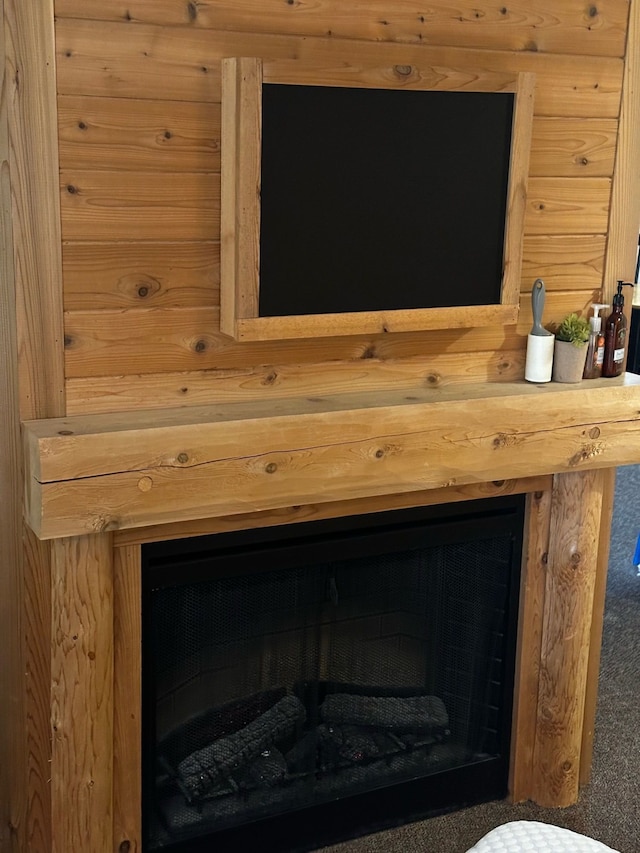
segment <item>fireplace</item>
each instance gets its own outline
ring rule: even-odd
[[[145,545],[143,549],[143,850],[191,851],[232,848],[257,841],[279,850],[310,849],[351,836],[507,794],[517,609],[524,511],[522,495],[426,507]]]

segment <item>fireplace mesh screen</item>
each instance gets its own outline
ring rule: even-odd
[[[499,755],[504,743],[505,638],[512,587],[513,536],[502,534],[472,541],[431,546],[421,537],[408,548],[388,550],[377,540],[361,554],[342,556],[339,541],[332,560],[322,559],[324,549],[310,545],[286,555],[278,548],[247,555],[226,577],[200,557],[198,579],[161,586],[152,590],[146,621],[145,677],[152,711],[146,777],[149,851],[176,842],[436,774]]]

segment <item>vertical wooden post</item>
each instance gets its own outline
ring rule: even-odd
[[[51,775],[52,819],[52,853],[79,851],[86,853],[113,853],[112,819],[113,751],[113,547],[110,533],[56,540],[52,548],[52,667],[51,700],[53,741]]]
[[[556,475],[554,481],[541,653],[537,727],[534,751],[532,788],[534,801],[545,807],[566,806],[575,802],[578,796],[583,723],[589,663],[589,646],[597,567],[598,541],[602,508],[603,474],[600,470]]]
[[[0,578],[1,623],[5,640],[0,647],[2,746],[0,756],[0,849],[17,853],[51,851],[50,738],[50,544],[39,542],[22,523],[21,453],[17,442],[19,420],[65,415],[61,251],[59,204],[55,49],[53,1],[0,0],[0,206],[0,432],[3,438],[0,463],[0,541],[3,545]]]
[[[141,645],[142,637],[141,614],[141,545],[127,545],[115,549],[114,568],[114,607],[115,611],[114,648],[115,677],[114,684],[114,843],[117,851],[123,843],[130,853],[141,851]]]
[[[580,785],[586,785],[590,780],[594,741],[603,627],[610,547],[611,527],[615,487],[616,469],[607,469],[602,472],[603,482],[603,496],[597,560],[597,571],[594,592],[594,599],[589,646],[589,656],[582,737],[580,768]]]
[[[19,834],[24,831],[27,811],[27,777],[24,757],[27,751],[24,718],[23,672],[25,663],[24,656],[22,612],[18,603],[23,601],[24,595],[20,533],[22,522],[21,504],[22,484],[20,465],[20,451],[15,286],[7,114],[7,85],[6,81],[4,11],[0,1],[0,33],[0,302],[0,437],[0,540],[2,544],[3,580],[0,595],[0,623],[5,636],[5,650],[0,659],[0,757],[0,849],[12,853],[20,851]]]
[[[528,495],[523,548],[523,569],[521,583],[518,625],[518,636],[512,735],[509,791],[511,800],[518,802],[532,797],[533,757],[537,724],[537,710],[539,687],[539,664],[541,648],[545,599],[546,565],[548,557],[552,494],[549,490]]]

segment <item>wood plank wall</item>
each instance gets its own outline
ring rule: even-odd
[[[328,0],[310,5],[279,0],[211,0],[199,3],[169,0],[55,0],[56,26],[67,413],[97,412],[349,390],[520,378],[531,320],[530,291],[536,276],[544,277],[548,292],[544,323],[558,320],[569,311],[586,312],[603,287],[609,301],[616,273],[603,282],[610,197],[615,160],[629,0],[605,0],[593,7],[574,0],[536,0],[516,9],[459,1],[453,6],[436,1],[426,12],[416,0],[374,0],[356,6]],[[525,232],[521,318],[516,327],[238,344],[219,334],[220,59],[232,55],[257,55],[272,63],[296,62],[321,74],[347,65],[355,76],[409,64],[421,68],[441,65],[535,72],[537,84]]]

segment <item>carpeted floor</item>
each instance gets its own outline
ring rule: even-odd
[[[503,802],[486,804],[449,815],[415,823],[323,849],[326,853],[463,853],[488,831],[501,823],[518,819],[537,820],[565,827],[595,838],[623,853],[640,853],[640,580],[632,563],[637,536],[640,531],[640,465],[618,469],[607,592],[592,781],[582,792],[578,804],[566,809],[544,809],[529,803],[513,805]]]

